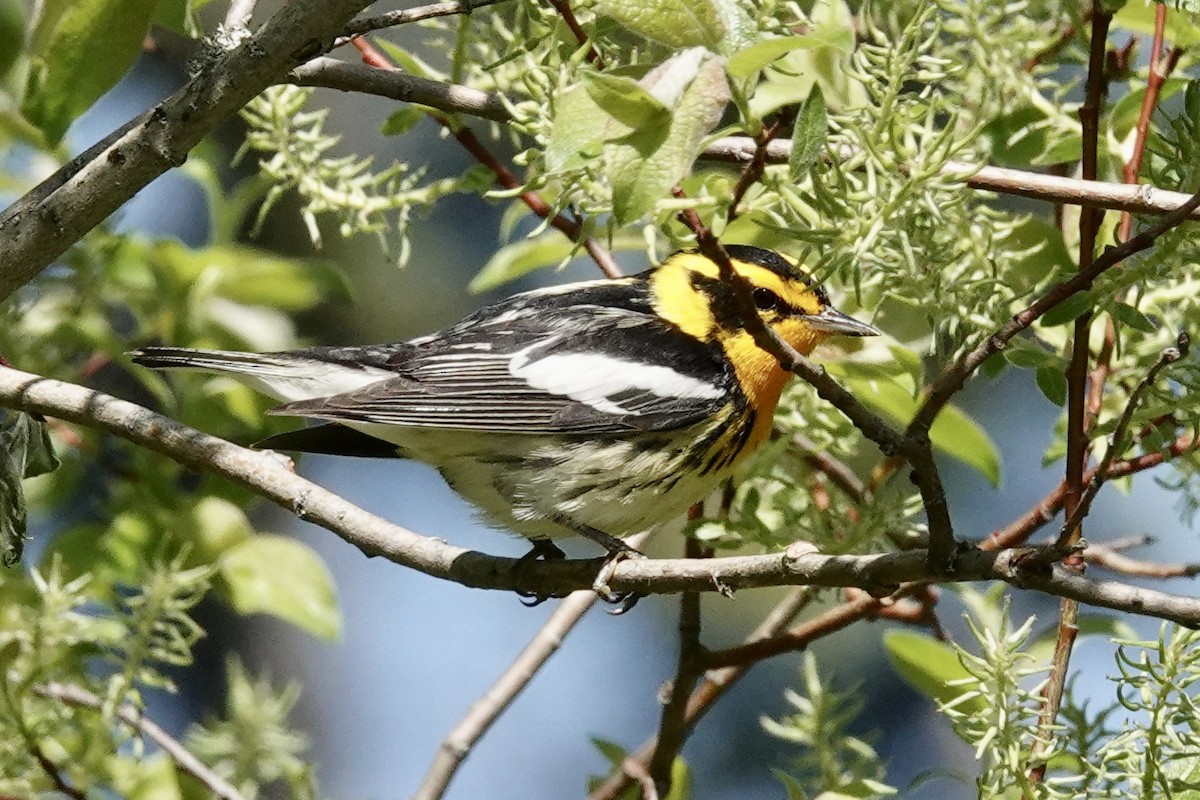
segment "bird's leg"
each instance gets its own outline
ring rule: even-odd
[[[614,615],[623,614],[635,606],[642,596],[632,592],[614,594],[608,584],[618,565],[622,560],[645,558],[644,554],[618,538],[592,527],[576,523],[563,516],[556,516],[555,521],[577,533],[603,546],[609,552],[592,585],[593,590],[602,600],[616,606],[608,612]]]
[[[564,559],[567,555],[549,539],[533,539],[531,550],[517,560],[514,570],[520,581],[520,574],[530,563],[540,560],[547,561]],[[531,592],[518,588],[515,592],[522,598],[521,603],[528,607],[534,607],[550,599],[550,595],[542,595],[536,592]]]

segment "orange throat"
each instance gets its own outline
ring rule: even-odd
[[[783,390],[793,375],[781,367],[777,358],[759,347],[749,334],[742,332],[725,343],[726,351],[734,365],[739,383],[750,407],[754,410],[756,415],[753,427],[744,455],[749,455],[769,438],[773,424],[773,418]],[[803,325],[783,325],[776,328],[781,337],[803,355],[808,356],[819,342],[820,334]]]

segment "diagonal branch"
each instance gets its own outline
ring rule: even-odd
[[[210,794],[220,800],[245,800],[240,791],[202,762],[178,741],[157,724],[144,716],[140,710],[128,705],[117,708],[117,716],[126,724],[137,730],[160,747],[180,769],[192,776],[207,789]],[[61,683],[50,683],[36,686],[34,690],[37,694],[72,706],[99,710],[103,704],[102,699],[82,687]]]
[[[0,213],[0,238],[4,243],[4,257],[0,265],[0,301],[7,298],[155,178],[186,160],[189,151],[214,129],[265,88],[282,80],[290,69],[324,51],[350,16],[370,4],[370,0],[296,0],[283,5],[258,31],[231,50],[219,53],[178,91],[78,157]]]

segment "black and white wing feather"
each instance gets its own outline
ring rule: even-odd
[[[274,412],[334,421],[535,434],[612,434],[681,428],[710,416],[727,401],[736,384],[719,352],[661,321],[639,300],[614,290],[613,282],[597,282],[593,298],[576,285],[566,306],[554,290],[522,295],[438,333],[385,348],[345,348],[309,350],[311,357],[393,371],[394,376],[344,393],[289,403]]]

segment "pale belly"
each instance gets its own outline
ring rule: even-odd
[[[590,439],[565,444],[550,437],[409,428],[382,430],[378,425],[355,426],[364,432],[397,443],[410,458],[434,465],[454,490],[479,509],[485,521],[535,540],[573,535],[572,527],[586,526],[622,538],[678,517],[694,504],[710,495],[735,467],[732,459],[712,458],[697,464],[685,445],[698,435],[695,429],[657,433],[652,447],[636,439],[608,438]],[[706,423],[704,427],[720,434],[721,428]]]

